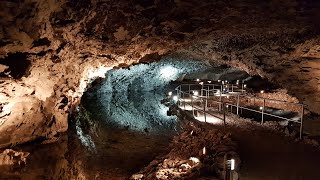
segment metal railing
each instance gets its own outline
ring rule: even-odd
[[[298,123],[300,124],[299,137],[302,138],[303,131],[304,109],[304,105],[300,103],[296,103],[267,98],[252,96],[244,94],[245,90],[244,91],[243,84],[241,89],[237,86],[232,86],[232,92],[239,92],[239,88],[241,93],[235,94],[224,90],[225,85],[221,84],[180,84],[176,89],[178,97],[178,103],[186,108],[186,104],[191,106],[193,117],[195,114],[195,110],[203,113],[205,122],[207,114],[220,119],[223,121],[224,125],[226,125],[226,121],[225,116],[229,109],[225,107],[235,107],[236,109],[235,114],[239,115],[240,111],[245,110],[261,114],[261,124],[263,124],[266,116],[270,116],[291,122]],[[282,106],[281,110],[290,109],[290,110],[299,114],[299,119],[293,119],[269,113],[265,111],[266,107],[273,107],[277,107],[277,109]],[[218,107],[215,112],[211,111],[213,108],[208,106],[208,102],[218,104]],[[259,104],[259,110],[245,106],[249,104],[255,105]],[[223,114],[223,117],[216,116],[216,112],[217,113]],[[231,101],[228,97],[237,98]],[[220,97],[217,101],[212,97]],[[186,98],[190,98],[190,102],[186,102]],[[200,95],[199,93],[195,95],[195,91],[200,91]],[[196,103],[200,103],[200,106],[196,105]],[[231,113],[233,113],[232,110],[231,108]],[[253,99],[253,103],[251,102]]]
[[[224,125],[226,125],[225,117],[227,116],[225,114],[226,112],[224,108],[221,108],[224,110],[220,112],[224,113],[222,118],[216,115],[215,113],[208,111],[208,105],[207,107],[208,102],[208,98],[199,96],[198,95],[194,95],[188,92],[184,92],[179,90],[177,90],[181,96],[183,97],[178,99],[178,103],[182,104],[183,107],[184,105],[184,109],[186,109],[186,105],[190,105],[191,107],[192,115],[195,116],[195,111],[198,111],[203,113],[204,117],[204,121],[207,122],[207,114],[217,118],[223,120]],[[212,100],[211,101],[220,105],[220,103],[222,107],[226,107],[225,106],[224,102]],[[189,103],[185,100],[186,96],[186,95],[191,98]],[[200,102],[202,106],[198,106],[197,107],[196,102]],[[184,100],[181,100],[182,99]]]

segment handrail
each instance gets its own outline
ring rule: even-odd
[[[223,119],[221,119],[222,118],[214,114],[209,111],[204,110],[206,109],[205,105],[203,109],[199,108],[198,107],[193,105],[193,101],[191,101],[191,104],[188,103],[184,101],[184,107],[186,103],[187,104],[191,105],[193,114],[194,116],[194,109],[199,110],[199,111],[204,113],[205,121],[206,123],[206,114],[208,114],[214,117],[218,118],[222,120],[223,120],[224,124],[224,126],[226,125],[225,116],[225,109],[223,112]],[[193,97],[197,97],[198,98],[203,99],[203,97],[194,95],[192,94],[181,91],[178,88],[177,92],[178,91],[183,94],[184,97],[184,94],[188,94],[193,100]],[[212,101],[217,103],[222,104],[223,108],[224,106],[224,102],[212,100]]]
[[[266,115],[271,116],[282,119],[294,122],[300,123],[299,121],[288,118],[287,118],[280,116],[264,112],[263,114]],[[237,106],[240,108],[255,112],[260,113],[262,113],[262,111],[260,111],[253,109],[242,106]],[[232,104],[226,103],[226,105],[231,105],[229,106],[237,107],[236,105]]]
[[[237,107],[237,115],[239,115],[239,108],[244,109],[262,114],[262,118],[261,123],[262,125],[264,122],[264,116],[266,115],[290,121],[297,123],[300,123],[300,139],[302,138],[303,128],[304,105],[305,104],[284,101],[273,99],[266,98],[247,95],[239,94],[235,95],[231,94],[228,95],[231,96],[237,96],[237,104],[232,104],[229,102],[224,102],[224,99],[221,98],[221,90],[220,93],[220,99],[219,101],[212,99],[208,98],[210,97],[210,93],[206,93],[206,95],[204,96],[195,95],[191,94],[191,89],[189,85],[195,85],[199,86],[199,85],[203,87],[204,86],[200,84],[182,84],[175,88],[179,97],[178,96],[178,100],[181,104],[181,95],[182,93],[184,99],[186,93],[190,98],[191,96],[191,104],[192,110],[196,109],[197,110],[204,113],[205,123],[206,121],[206,114],[209,114],[214,117],[221,119],[221,118],[213,114],[209,111],[205,110],[209,108],[207,107],[208,99],[209,101],[214,103],[218,103],[219,107],[219,111],[221,111],[221,104],[222,106],[222,111],[224,115],[224,116],[223,120],[225,125],[225,119],[225,105],[229,105],[233,107]],[[302,107],[302,111],[301,115],[300,120],[295,120],[272,114],[264,112],[266,99],[268,101],[278,102],[286,104],[292,104],[297,105]],[[261,111],[260,111],[242,106],[239,105],[240,97],[252,98],[261,99],[263,100],[263,106]],[[198,108],[193,106],[193,99],[194,97],[199,98],[202,105],[203,102],[203,110],[202,108]],[[208,92],[217,90],[217,91],[221,89],[215,89],[214,86],[212,90],[210,90],[201,88],[200,90],[202,95],[202,91]],[[182,85],[186,85],[189,86],[189,91],[185,93],[182,89]],[[185,107],[185,103],[191,105],[185,101],[183,101]],[[215,84],[209,84],[209,85],[213,85]],[[193,113],[194,115],[194,110]]]
[[[298,103],[286,101],[275,99],[261,97],[257,96],[243,94],[238,96],[241,96],[246,97],[259,99],[272,101],[279,102],[287,104],[292,104],[297,105],[304,106],[306,105],[302,103]],[[197,85],[202,86],[199,84],[182,84],[178,86],[175,90],[182,85]],[[219,89],[211,89],[214,90],[221,90]],[[208,85],[212,85],[214,84],[210,84]],[[202,89],[200,90],[204,90],[206,89]],[[232,94],[229,95],[232,96]]]
[[[298,103],[286,101],[275,99],[261,97],[257,96],[249,95],[239,95],[245,97],[246,97],[259,99],[272,101],[279,102],[287,104],[293,104],[303,106],[304,106],[306,105],[302,103]]]

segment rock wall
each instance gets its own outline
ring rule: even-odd
[[[58,133],[67,130],[67,117],[79,100],[88,83],[96,76],[103,76],[106,71],[113,67],[123,67],[133,64],[160,60],[162,56],[184,59],[199,59],[212,64],[225,64],[242,69],[251,74],[258,74],[275,81],[287,88],[290,94],[294,94],[301,101],[307,104],[309,110],[320,114],[319,63],[320,56],[319,45],[319,2],[290,0],[259,2],[252,0],[187,1],[143,0],[121,1],[95,0],[88,1],[62,0],[31,0],[17,1],[5,0],[0,2],[1,11],[0,16],[0,79],[0,147],[27,141],[40,137],[53,137]],[[5,134],[15,134],[11,138]]]

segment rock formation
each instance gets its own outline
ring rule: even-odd
[[[117,1],[105,0],[25,0],[21,1],[5,0],[0,2],[0,38],[0,147],[21,143],[42,137],[53,138],[68,128],[67,118],[79,101],[88,84],[96,77],[103,77],[107,71],[115,67],[120,68],[139,63],[147,63],[169,57],[179,60],[200,60],[213,65],[226,64],[244,70],[250,74],[256,74],[270,79],[288,89],[289,94],[296,96],[301,102],[305,103],[310,111],[320,114],[320,38],[319,33],[320,3],[314,0],[303,1],[291,0],[273,1],[233,0],[206,1],[154,0],[121,0]]]

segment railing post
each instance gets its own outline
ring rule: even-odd
[[[224,129],[226,125],[226,115],[225,108],[225,104],[226,103],[222,102],[223,115]]]
[[[201,85],[201,89],[200,96],[203,96],[203,85]]]
[[[204,102],[203,105],[204,117],[205,123],[206,121],[206,106]]]
[[[183,96],[183,100],[184,110],[186,110],[185,103],[186,105],[185,95],[184,91],[183,93],[182,91]]]
[[[220,93],[218,94],[220,94],[219,101],[220,101],[219,106],[219,111],[221,111],[222,102],[221,104],[222,100],[222,91],[220,89]]]
[[[303,131],[303,124],[304,110],[304,105],[302,105],[302,112],[301,116],[300,129],[300,139],[302,139]]]
[[[208,108],[208,99],[209,95],[206,99],[206,108]],[[209,92],[208,91],[208,93],[209,93]]]
[[[237,115],[239,115],[239,95],[238,93],[237,100]]]
[[[190,95],[191,91],[190,84],[188,84],[189,92]]]
[[[265,99],[263,99],[263,103],[262,112],[262,119],[261,124],[265,123],[264,122],[264,115],[265,103]]]
[[[232,92],[234,92],[234,88],[232,83]]]
[[[194,116],[194,112],[193,103],[193,96],[191,94],[191,104],[193,116]]]
[[[178,100],[177,103],[179,107],[180,104],[180,93],[179,95],[180,92],[178,87],[176,90],[177,98],[178,96]],[[181,88],[181,85],[180,86]]]

